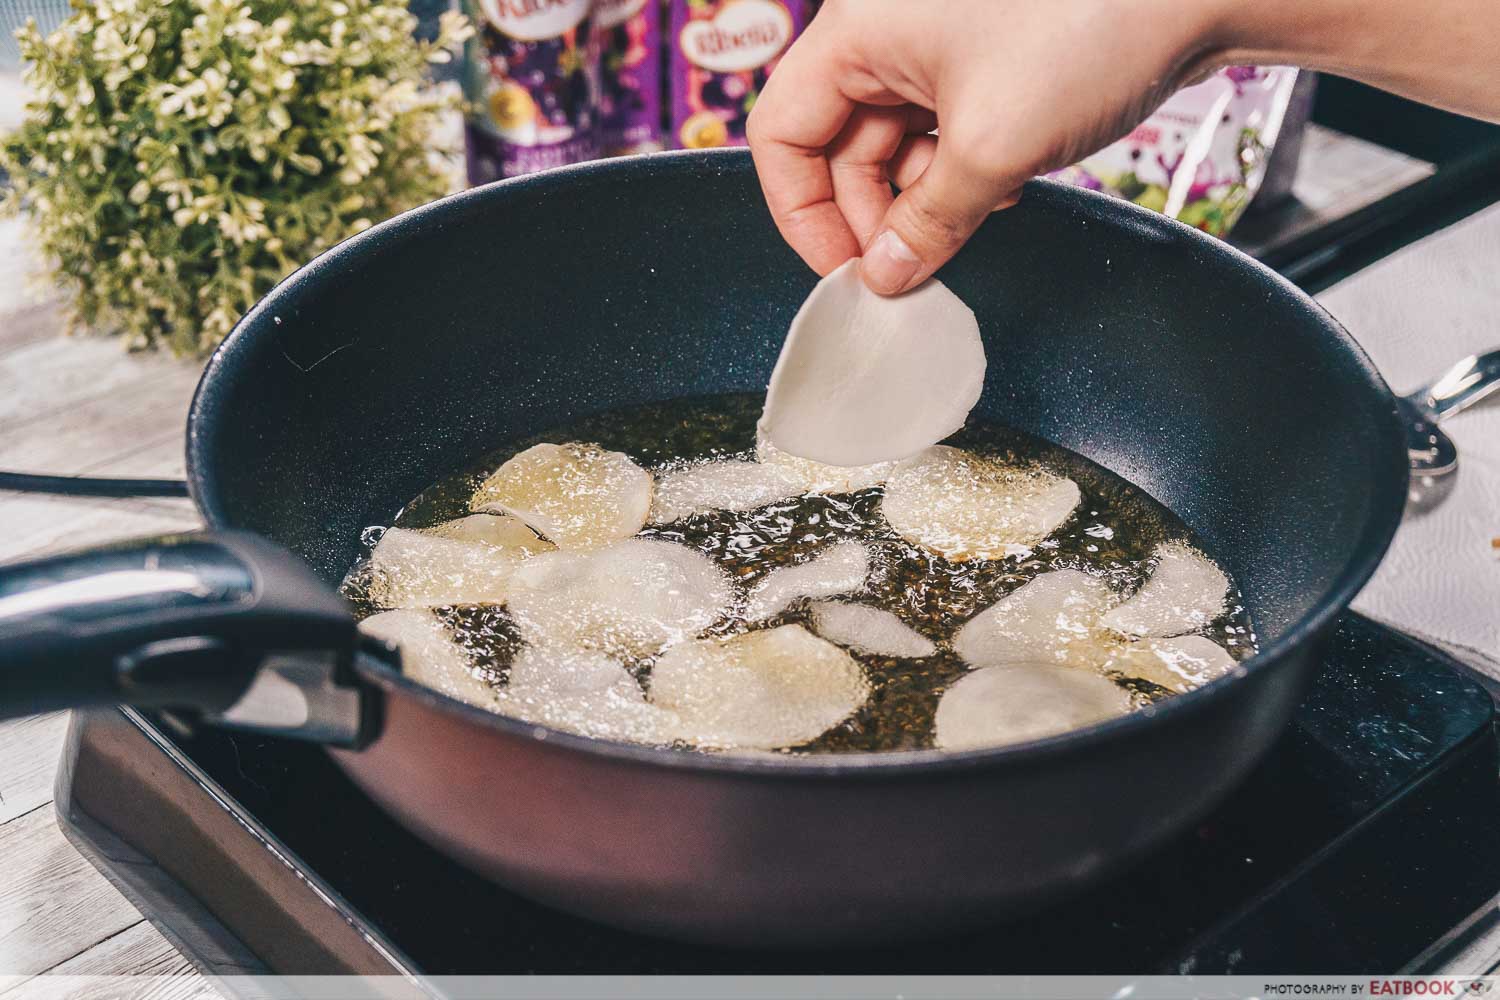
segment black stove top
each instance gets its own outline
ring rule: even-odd
[[[188,953],[213,972],[495,974],[499,973],[812,972],[1049,973],[1389,971],[1403,967],[1500,891],[1500,857],[1492,835],[1500,815],[1492,699],[1440,653],[1353,614],[1329,644],[1322,673],[1286,736],[1252,777],[1203,823],[1123,876],[1046,913],[976,929],[964,938],[864,951],[776,953],[692,947],[613,930],[545,909],[485,882],[432,851],[376,809],[315,746],[215,731],[177,736],[158,719],[116,709],[75,716],[58,792],[59,817],[70,837]]]

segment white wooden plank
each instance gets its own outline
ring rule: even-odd
[[[0,996],[8,1000],[78,1000],[127,996],[141,1000],[184,1000],[195,997],[218,997],[218,993],[149,922],[143,920],[43,974],[0,989]]]
[[[56,414],[51,420],[31,425],[24,433],[9,432],[0,443],[0,467],[12,471],[32,471],[69,475],[129,449],[181,437],[190,384],[186,388],[151,383],[131,387],[130,394],[142,398],[122,399],[124,394],[85,402]]]
[[[170,437],[144,444],[140,448],[123,451],[107,460],[87,465],[81,472],[90,475],[142,478],[183,478],[186,474],[186,450],[182,432]]]
[[[186,394],[190,394],[200,372],[199,366],[162,357],[126,354],[118,341],[92,337],[65,337],[58,335],[0,355],[0,428],[11,429],[40,424],[50,426],[55,416],[86,400],[109,398],[119,400],[126,406],[140,406],[136,394],[121,396],[121,389],[147,385],[159,390],[144,396],[158,406],[168,401],[175,412],[186,408]],[[167,400],[156,403],[165,388]]]
[[[51,301],[23,305],[0,298],[0,356],[41,341],[61,340],[65,322],[61,302]]]
[[[51,807],[43,806],[0,826],[0,857],[5,861],[0,873],[0,975],[33,975],[50,969],[137,923],[141,918],[131,904],[68,843],[58,828]]]
[[[88,474],[133,477],[179,477],[184,474],[183,431],[188,405],[199,374],[199,365],[159,357],[129,356],[120,352],[117,344],[96,340],[54,339],[0,355],[0,431],[0,468],[68,475]],[[78,516],[79,502],[99,504],[101,500],[53,499],[62,506],[56,515],[32,504],[29,510],[14,507],[27,495],[0,493],[0,522],[7,526],[10,543],[0,542],[0,559],[58,545]],[[141,502],[163,511],[187,511],[186,501],[150,500]],[[47,537],[20,543],[14,540],[38,524]],[[140,525],[123,524],[117,535],[137,533]]]
[[[52,801],[52,788],[67,729],[68,712],[55,712],[40,716],[0,722],[0,825]]]
[[[0,429],[7,431],[0,440],[0,467],[68,474],[153,444],[181,438],[186,414],[202,366],[157,355],[126,355],[115,341],[77,338],[46,340],[0,355]]]
[[[23,216],[11,216],[0,220],[0,319],[18,309],[56,300],[59,296],[58,288],[47,283],[44,267],[30,232],[30,220]]]
[[[143,920],[49,971],[48,975],[93,976],[103,975],[166,976],[199,975],[189,961],[147,920]]]
[[[0,502],[0,524],[6,527],[0,537],[0,563],[132,537],[194,529],[202,523],[195,509],[188,501],[143,501],[73,498],[59,499],[17,494],[0,494],[10,498]]]
[[[49,974],[27,980],[9,991],[0,994],[8,1000],[122,1000],[219,1000],[222,996],[208,979],[189,974],[143,976],[85,976]]]

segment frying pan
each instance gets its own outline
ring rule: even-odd
[[[201,721],[323,740],[352,780],[405,825],[480,874],[561,909],[664,936],[740,945],[821,946],[932,934],[1055,901],[1158,845],[1225,796],[1273,743],[1306,689],[1329,627],[1377,565],[1400,518],[1407,479],[1405,444],[1392,396],[1356,343],[1303,293],[1243,255],[1183,225],[1088,192],[1037,181],[1017,207],[995,215],[940,275],[978,314],[990,362],[977,415],[1051,439],[1131,479],[1178,514],[1240,583],[1263,647],[1242,672],[1126,717],[1034,743],[986,750],[794,758],[717,756],[595,741],[488,714],[406,681],[385,648],[361,643],[332,588],[358,554],[361,528],[385,522],[414,494],[494,446],[598,411],[672,397],[763,388],[791,317],[816,280],[775,234],[746,153],[715,150],[592,163],[479,188],[398,217],[342,244],[288,278],[245,317],[208,364],[188,418],[190,492],[213,532],[8,568],[0,577],[5,714],[93,702],[164,705]]]

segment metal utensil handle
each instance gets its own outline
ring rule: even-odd
[[[1464,359],[1415,394],[1435,417],[1442,418],[1467,408],[1500,388],[1500,349]]]

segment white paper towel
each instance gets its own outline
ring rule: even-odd
[[[1354,604],[1355,609],[1418,635],[1478,653],[1491,662],[1478,664],[1500,676],[1500,553],[1491,544],[1500,534],[1500,397],[1499,393],[1442,424],[1460,451],[1459,477],[1443,503],[1421,515],[1408,514],[1382,566]],[[1384,259],[1324,292],[1319,300],[1366,349],[1393,389],[1403,394],[1427,382],[1465,356],[1500,348],[1500,206],[1494,206]]]

